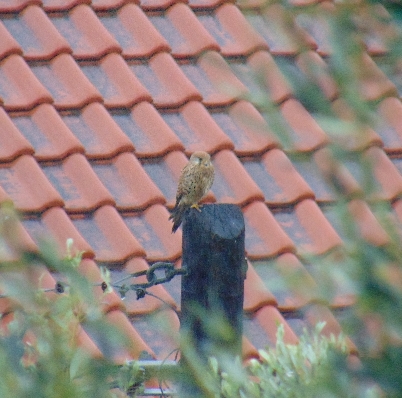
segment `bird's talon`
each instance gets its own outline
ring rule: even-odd
[[[203,206],[198,204],[194,204],[190,207],[193,208],[194,208],[198,211],[201,212],[201,209],[199,209]]]

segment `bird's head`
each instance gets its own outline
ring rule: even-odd
[[[203,151],[197,151],[193,153],[190,158],[190,162],[191,162],[195,164],[205,166],[210,166],[211,164],[211,159],[209,154]]]

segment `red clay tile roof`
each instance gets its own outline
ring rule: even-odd
[[[329,72],[328,57],[332,52],[327,22],[302,11],[309,3],[331,14],[335,5],[329,2],[295,0],[290,3],[300,6],[298,19],[286,20],[284,6],[277,3],[265,7],[261,0],[236,3],[224,0],[190,0],[186,3],[166,0],[144,0],[136,4],[123,0],[17,0],[0,2],[0,201],[12,200],[23,217],[18,233],[25,244],[33,248],[40,234],[52,234],[62,255],[67,238],[73,238],[75,248],[85,252],[80,270],[96,283],[101,280],[99,265],[109,266],[115,279],[145,269],[155,261],[173,261],[180,267],[181,232],[172,235],[168,209],[173,208],[179,173],[193,150],[206,150],[212,155],[217,178],[205,201],[239,204],[245,216],[248,269],[245,285],[244,357],[257,356],[257,349],[274,343],[277,322],[285,324],[285,341],[295,343],[302,327],[326,319],[324,333],[339,332],[341,327],[331,311],[352,306],[354,296],[340,286],[328,308],[313,304],[319,284],[316,271],[303,260],[304,252],[327,256],[343,243],[332,206],[334,195],[322,174],[331,166],[327,134],[300,99],[287,74],[290,70],[302,82],[308,82],[313,69],[319,77],[317,83],[339,117],[349,120],[348,111]],[[388,51],[383,37],[394,30],[391,23],[382,30],[368,28],[365,37],[367,53],[361,58],[359,89],[364,99],[377,101],[378,129],[348,143],[352,149],[364,149],[366,157],[375,160],[374,170],[382,198],[393,202],[395,214],[402,220],[402,163],[398,157],[402,152],[401,104],[397,73],[387,78],[378,57]],[[151,295],[137,301],[131,292],[123,302],[115,291],[104,295],[99,287],[94,289],[110,321],[125,331],[132,341],[132,351],[121,354],[126,358],[136,358],[143,349],[162,360],[173,347],[151,328],[148,317],[156,313],[176,331],[179,327],[177,314]],[[267,112],[247,100],[249,95],[266,96],[265,88],[251,77],[254,71],[264,83],[293,144],[284,151],[272,130]],[[385,244],[388,238],[367,205],[357,199],[349,204],[363,236],[377,245]],[[180,283],[178,278],[148,290],[179,310],[180,306]],[[352,161],[335,174],[349,192],[358,192],[362,176]],[[83,329],[77,339],[96,355],[100,353],[90,335]],[[40,281],[42,287],[53,287],[55,282],[49,271]],[[296,277],[302,288],[295,291],[285,280]]]

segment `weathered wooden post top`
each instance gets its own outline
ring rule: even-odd
[[[213,204],[202,206],[202,212],[190,208],[186,213],[183,220],[183,249],[182,266],[186,268],[187,272],[182,278],[181,295],[181,329],[194,343],[195,348],[200,357],[205,359],[211,355],[216,355],[220,352],[234,357],[241,354],[244,283],[246,270],[245,261],[245,230],[243,214],[238,206],[229,204]],[[226,337],[216,333],[208,320],[215,318],[226,322],[233,329]]]

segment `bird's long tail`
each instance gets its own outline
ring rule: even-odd
[[[187,208],[184,206],[180,206],[176,204],[176,205],[173,209],[169,218],[169,220],[173,220],[172,233],[176,232],[176,231],[179,227],[181,225],[184,214]]]

